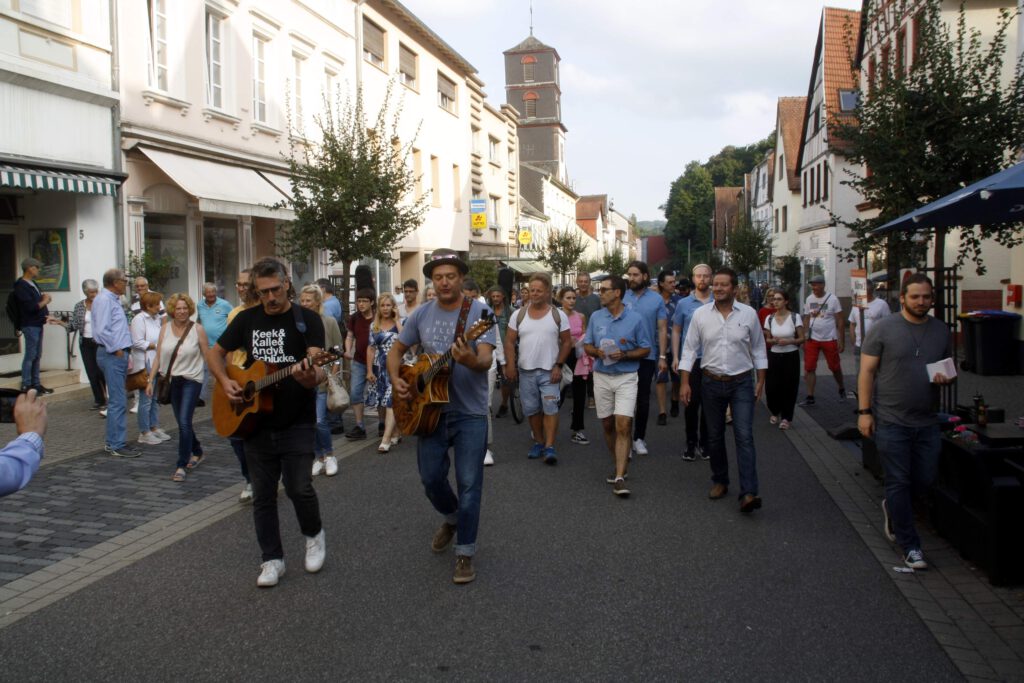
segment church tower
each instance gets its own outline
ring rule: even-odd
[[[531,35],[515,47],[505,51],[506,103],[519,111],[518,132],[520,162],[544,169],[563,184],[569,185],[565,161],[565,137],[567,130],[561,119],[559,72],[560,57],[555,49],[544,44],[533,36],[531,28]]]

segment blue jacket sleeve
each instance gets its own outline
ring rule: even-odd
[[[7,444],[0,452],[0,496],[6,496],[23,488],[27,485],[38,468],[41,459],[43,455],[43,443],[39,435],[32,432],[27,432]]]

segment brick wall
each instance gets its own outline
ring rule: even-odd
[[[1002,301],[1003,291],[999,289],[993,290],[963,290],[961,293],[961,305],[960,312],[964,313],[979,310],[993,309],[998,310],[1002,310]]]

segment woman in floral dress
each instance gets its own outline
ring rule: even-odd
[[[378,453],[387,453],[400,439],[392,406],[392,388],[386,365],[386,358],[401,329],[396,301],[391,294],[385,293],[378,297],[376,313],[370,330],[369,345],[367,351],[366,406],[376,406],[379,420],[383,414],[385,427],[381,443],[378,448]]]

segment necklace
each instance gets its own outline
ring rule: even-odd
[[[920,337],[914,334],[913,328],[914,324],[913,323],[909,323],[912,327],[908,330],[913,340],[915,345],[914,358],[920,357],[921,349],[921,344],[927,329],[923,330]]]

